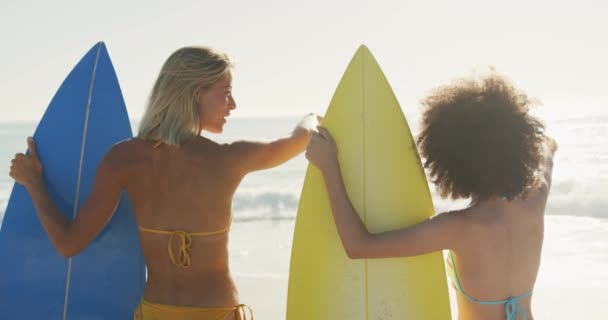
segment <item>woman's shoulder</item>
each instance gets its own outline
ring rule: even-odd
[[[441,216],[450,217],[450,219],[456,219],[463,220],[468,219],[472,212],[470,211],[471,207],[467,207],[465,208],[455,209],[447,211],[442,212],[438,214],[437,215],[437,216]]]
[[[463,232],[466,232],[475,222],[475,213],[469,206],[468,208],[456,209],[442,212],[433,217],[432,219],[439,219],[448,223]]]
[[[142,148],[149,143],[139,138],[134,137],[120,141],[116,143],[109,149],[108,154],[116,156],[126,156],[133,153],[138,151]]]
[[[134,163],[141,155],[142,151],[145,146],[146,142],[140,139],[136,138],[131,138],[119,142],[113,145],[107,152],[102,161],[107,164],[118,169],[128,167]]]
[[[438,216],[444,216],[444,218],[449,220],[461,230],[463,234],[474,233],[477,228],[483,223],[483,213],[476,206],[472,205],[464,208],[456,209],[444,212],[437,215]]]

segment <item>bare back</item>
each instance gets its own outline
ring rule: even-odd
[[[200,137],[179,147],[162,145],[155,148],[152,144],[136,139],[129,141],[130,159],[129,170],[124,184],[133,205],[138,225],[145,228],[168,231],[182,230],[188,232],[206,232],[224,229],[231,224],[231,207],[232,197],[244,174],[243,170],[238,170],[236,157],[230,145],[220,145]],[[147,301],[175,305],[206,306],[230,306],[238,304],[238,298],[234,283],[229,271],[228,248],[228,236],[227,232],[206,236],[192,236],[192,242],[190,251],[191,265],[187,267],[175,266],[168,257],[168,246],[171,235],[140,232],[140,239],[148,270],[148,279],[144,295]],[[174,238],[171,244],[173,252],[178,250],[178,244]]]
[[[466,232],[463,232],[463,240],[458,247],[452,250],[462,290],[470,297],[483,301],[497,301],[526,294],[533,290],[539,268],[543,241],[544,223],[544,211],[549,189],[545,186],[531,191],[525,199],[518,199],[511,201],[496,199],[483,201],[459,212],[454,212],[466,221]],[[462,294],[458,294],[459,319],[505,319],[505,304],[483,305],[469,301]],[[533,319],[531,309],[531,296],[519,299],[529,319]]]
[[[515,297],[529,320],[534,320],[531,308],[532,295],[540,265],[544,233],[544,214],[552,180],[553,158],[558,145],[551,139],[544,146],[544,156],[539,173],[539,184],[520,198],[509,201],[497,197],[479,202],[469,208],[447,214],[456,215],[462,229],[458,245],[452,248],[461,288],[469,297],[482,301],[499,301]],[[459,293],[458,298],[459,319],[505,319],[505,304],[496,304],[492,305],[475,303]],[[524,319],[519,311],[514,309],[517,313],[516,319]]]

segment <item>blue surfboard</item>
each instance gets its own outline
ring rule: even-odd
[[[41,225],[28,192],[20,185],[15,183],[10,197],[0,231],[0,319],[132,319],[133,312],[140,300],[145,282],[145,264],[141,251],[135,219],[130,202],[124,193],[114,215],[97,238],[80,254],[68,260],[58,254]],[[60,211],[71,220],[88,197],[99,162],[112,145],[122,140],[133,137],[125,105],[114,69],[104,43],[99,42],[85,55],[66,78],[49,105],[34,134],[48,192]]]

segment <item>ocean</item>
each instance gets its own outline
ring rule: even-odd
[[[546,211],[545,242],[538,286],[608,286],[608,198],[605,194],[608,188],[608,112],[600,109],[583,116],[573,112],[565,116],[555,115],[546,119],[548,131],[558,142],[559,148],[555,161],[552,189]],[[250,174],[243,181],[236,193],[233,201],[234,223],[231,233],[231,268],[237,275],[259,275],[283,278],[288,276],[292,237],[299,198],[308,161],[301,155],[278,167]],[[298,121],[299,117],[262,117],[258,118],[230,118],[222,135],[208,135],[212,139],[221,142],[228,142],[243,139],[267,140],[289,134]],[[0,220],[3,216],[14,182],[8,175],[11,159],[15,153],[24,151],[26,147],[25,138],[34,132],[36,123],[0,123],[0,168],[0,208]],[[437,212],[463,207],[468,202],[442,200],[430,186]],[[407,114],[412,132],[417,133],[417,114],[413,112]]]

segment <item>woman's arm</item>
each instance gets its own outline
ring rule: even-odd
[[[232,144],[232,147],[235,152],[239,166],[245,173],[271,168],[279,165],[289,160],[305,150],[312,133],[318,122],[318,116],[313,114],[309,114],[300,121],[290,136],[285,137],[269,142],[239,141]]]
[[[10,176],[27,189],[30,195],[37,213],[43,226],[51,241],[62,256],[71,257],[83,250],[97,235],[103,228],[112,215],[120,199],[121,189],[116,151],[110,150],[100,163],[96,175],[90,196],[83,205],[73,221],[68,220],[57,208],[48,194],[42,178],[42,168],[37,154],[34,139],[28,138],[29,155],[17,154],[11,165]]]
[[[348,256],[352,258],[381,258],[417,255],[458,246],[458,234],[463,231],[464,226],[462,217],[456,212],[440,214],[421,223],[411,227],[375,234],[369,233],[353,206],[349,198],[344,185],[337,157],[337,150],[334,142],[327,130],[319,127],[320,134],[314,134],[308,147],[306,155],[311,162],[320,169],[323,175],[337,229],[343,245]]]
[[[544,179],[548,189],[550,189],[552,178],[553,163],[553,159],[558,148],[558,145],[555,140],[549,137],[546,137],[546,140],[542,147],[543,148],[542,152],[543,156],[542,155],[541,166],[542,176]]]

